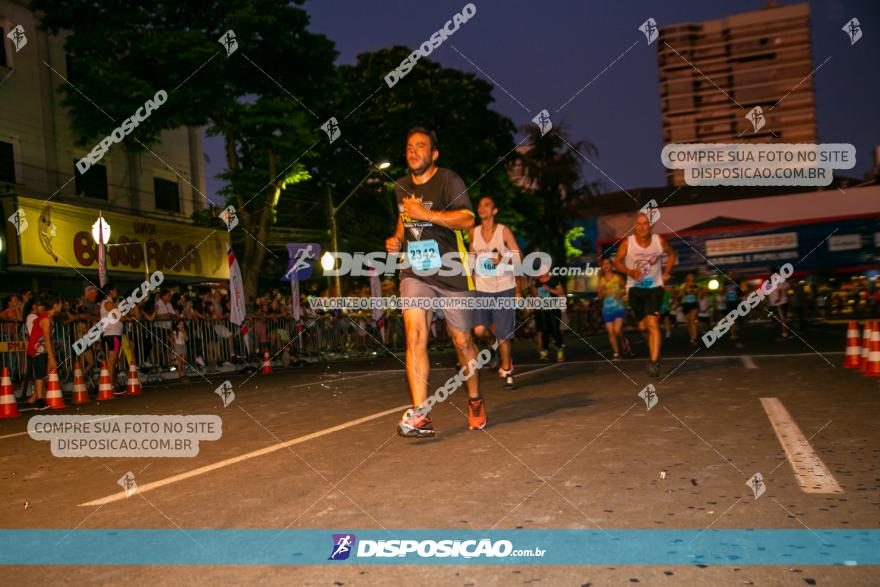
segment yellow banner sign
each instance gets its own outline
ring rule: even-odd
[[[13,352],[26,352],[28,343],[25,341],[15,341],[13,342],[0,342],[0,353]]]
[[[103,217],[110,226],[111,233],[106,250],[107,268],[111,280],[114,271],[144,273],[144,242],[149,271],[161,270],[167,276],[183,276],[222,280],[229,280],[227,256],[228,235],[226,231],[218,231],[190,225],[113,212],[103,211]],[[40,266],[97,270],[97,246],[92,236],[92,226],[97,220],[98,210],[49,201],[18,197],[18,206],[24,213],[28,228],[20,232],[20,264]]]

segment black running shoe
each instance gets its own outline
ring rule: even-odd
[[[403,415],[397,427],[397,434],[404,437],[422,438],[433,437],[435,432],[431,418],[420,414],[410,407]]]
[[[509,370],[503,373],[502,377],[504,381],[504,385],[505,389],[510,390],[515,389],[516,386],[514,381],[513,374],[513,370]]]
[[[647,365],[647,371],[649,376],[654,377],[658,377],[659,373],[659,362],[649,361]]]

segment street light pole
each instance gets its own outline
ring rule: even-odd
[[[334,253],[338,252],[337,231],[336,215],[340,207],[334,207],[332,199],[332,191],[328,188],[327,192],[329,211],[330,211],[331,231],[332,248]],[[341,283],[338,271],[334,277],[336,293],[336,297],[341,297]]]
[[[327,194],[328,202],[328,209],[330,218],[332,247],[334,252],[338,252],[337,229],[336,216],[339,211],[356,192],[372,175],[377,170],[383,170],[389,168],[391,163],[384,161],[375,166],[372,166],[368,172],[363,178],[348,194],[338,206],[333,205],[332,191],[328,188]],[[338,272],[335,276],[335,282],[336,296],[341,298],[341,281]]]

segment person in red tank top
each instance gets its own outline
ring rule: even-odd
[[[32,375],[34,380],[34,393],[27,403],[33,404],[39,401],[41,409],[45,404],[44,399],[44,382],[50,373],[57,368],[57,364],[52,339],[52,324],[55,316],[61,309],[60,297],[48,293],[43,298],[43,304],[48,309],[38,316],[33,325],[28,341],[27,354],[30,358],[33,371]]]

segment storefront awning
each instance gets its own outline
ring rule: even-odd
[[[120,272],[144,274],[144,242],[149,272],[160,270],[167,276],[224,280],[229,278],[226,253],[229,240],[227,232],[194,226],[186,223],[162,220],[111,211],[102,211],[103,217],[110,226],[111,232],[106,255],[108,273]],[[57,202],[19,196],[3,200],[4,217],[8,218],[20,210],[17,221],[6,221],[6,257],[9,266],[86,270],[97,270],[97,246],[91,234],[91,228],[97,219],[99,210]]]

